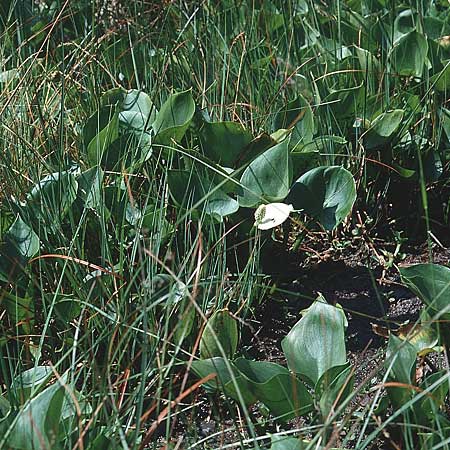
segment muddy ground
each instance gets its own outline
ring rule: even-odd
[[[282,246],[270,246],[262,259],[263,271],[273,279],[273,289],[262,304],[255,308],[255,316],[248,320],[241,339],[243,354],[247,357],[287,364],[281,349],[281,341],[301,316],[300,312],[311,304],[319,292],[332,304],[340,303],[348,317],[347,342],[348,359],[355,368],[355,387],[361,384],[365,387],[353,402],[350,408],[356,410],[370,402],[373,396],[369,388],[379,382],[379,369],[383,364],[387,339],[383,335],[390,329],[395,330],[406,322],[415,323],[423,306],[419,299],[401,284],[396,268],[381,265],[379,256],[389,254],[377,251],[375,256],[370,248],[362,249],[348,248],[341,252],[331,251],[328,258],[319,259],[306,252],[302,258],[281,250]],[[205,443],[193,448],[219,448],[234,441],[239,449],[239,435],[232,431],[234,424],[243,422],[236,409],[219,401],[219,396],[212,397],[199,393],[197,397],[197,405],[186,417],[191,426],[195,423],[199,443],[205,438]],[[406,265],[430,261],[430,249],[424,246],[403,249],[403,253],[396,263]],[[448,265],[450,261],[450,250],[436,245],[431,248],[432,262]],[[394,438],[381,435],[371,448],[376,449],[398,448]],[[280,429],[275,424],[264,427],[264,432],[276,432]],[[283,429],[301,427],[301,421],[294,421]],[[424,363],[424,371],[431,371],[431,367]],[[261,412],[256,410],[251,413],[257,418]],[[443,363],[441,358],[440,362],[434,361],[434,365]],[[231,418],[230,410],[237,414]],[[186,441],[182,447],[190,448]]]

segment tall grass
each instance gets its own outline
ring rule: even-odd
[[[93,2],[35,2],[17,1],[3,7],[0,38],[0,71],[17,70],[17,76],[0,82],[0,240],[16,217],[33,186],[48,174],[89,168],[82,140],[82,125],[98,108],[101,94],[114,87],[143,89],[158,107],[173,90],[192,89],[200,115],[216,120],[238,121],[255,134],[273,130],[274,113],[301,92],[313,105],[318,135],[336,135],[349,140],[344,147],[325,140],[321,161],[345,165],[359,178],[360,205],[375,214],[389,193],[394,169],[376,164],[382,155],[367,155],[358,130],[347,117],[372,118],[374,112],[402,106],[406,102],[404,80],[390,72],[387,49],[393,39],[392,30],[399,11],[394,1],[378,11],[364,4],[358,14],[354,14],[357,2],[276,1],[260,2],[227,1],[167,2],[161,8],[149,2],[131,2],[117,22],[99,18],[99,7]],[[188,206],[183,212],[171,207],[167,185],[167,174],[186,153],[174,147],[172,160],[157,156],[128,173],[122,168],[106,171],[101,193],[101,210],[70,209],[64,222],[58,220],[61,211],[44,209],[30,219],[41,242],[41,256],[30,262],[17,281],[1,287],[0,301],[7,296],[32,299],[33,324],[17,323],[1,308],[0,390],[8,393],[13,380],[25,369],[49,364],[59,376],[65,373],[68,389],[77,391],[90,405],[83,420],[67,423],[61,448],[139,448],[144,441],[153,449],[171,441],[175,448],[209,448],[208,437],[199,437],[195,414],[210,400],[212,414],[217,420],[217,437],[229,436],[220,448],[261,448],[269,442],[266,430],[282,432],[272,421],[227,400],[201,396],[198,389],[183,397],[195,381],[186,369],[195,356],[206,316],[221,308],[231,308],[244,326],[266,291],[259,265],[260,243],[254,234],[240,235],[232,221],[218,224]],[[418,99],[412,132],[429,140],[429,148],[439,148],[443,124],[433,118],[438,99],[427,77],[414,90]],[[357,448],[368,448],[385,425],[371,422],[376,398],[356,418],[350,414],[337,422],[337,431],[351,428],[359,443]],[[355,55],[342,59],[342,52],[353,50],[352,45],[380,50],[378,68],[362,67]],[[428,235],[432,230],[422,153],[417,145],[420,196]],[[307,448],[313,448],[324,435],[320,425],[304,425],[291,430],[314,438]],[[143,211],[152,204],[154,214],[129,220],[135,204]],[[403,4],[416,9],[422,18],[424,4],[412,0]],[[349,407],[352,398],[348,398],[330,423]],[[11,405],[20,408],[20,400],[8,394]],[[363,21],[364,14],[379,17],[379,21]],[[76,315],[64,308],[64,302],[76,309]],[[184,327],[195,316],[193,330]],[[407,438],[404,448],[416,448]],[[244,224],[251,225],[252,219],[242,216]],[[197,145],[187,137],[184,146]],[[7,444],[0,436],[0,448]]]

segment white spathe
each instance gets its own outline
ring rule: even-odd
[[[271,203],[269,204],[264,204],[259,206],[255,212],[255,225],[258,229],[263,230],[267,230],[275,227],[281,224],[288,218],[290,214],[294,209],[291,204],[277,203]]]

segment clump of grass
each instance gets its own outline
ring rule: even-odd
[[[427,57],[433,68],[420,77],[398,75],[395,71],[394,44],[399,17],[412,17],[412,24],[422,35],[430,15],[445,28],[446,6],[438,2],[429,6],[413,1],[387,7],[381,2],[239,2],[132,2],[124,7],[124,17],[105,18],[95,2],[16,2],[0,10],[0,241],[6,241],[7,231],[18,217],[29,222],[40,243],[39,256],[29,261],[2,261],[1,268],[8,278],[0,280],[0,390],[16,412],[28,405],[13,392],[14,380],[25,370],[45,365],[53,369],[53,379],[64,377],[67,392],[76,392],[82,407],[64,426],[60,445],[64,448],[119,448],[169,445],[207,448],[213,438],[221,448],[261,448],[270,444],[269,433],[291,433],[310,439],[305,448],[326,444],[325,427],[310,422],[288,428],[267,415],[263,408],[249,411],[230,399],[207,394],[208,402],[188,367],[198,355],[198,345],[207,319],[214,311],[229,308],[244,328],[264,298],[268,284],[259,264],[261,241],[251,229],[253,219],[246,213],[219,223],[211,219],[205,205],[185,204],[182,210],[170,197],[167,179],[170,170],[189,164],[189,151],[199,150],[195,127],[203,120],[239,122],[255,136],[275,131],[276,113],[300,94],[313,107],[315,135],[321,136],[299,164],[341,164],[356,176],[360,194],[357,206],[380,222],[407,217],[420,205],[421,217],[416,227],[423,226],[431,249],[430,233],[442,240],[442,229],[448,225],[448,205],[435,216],[430,204],[430,191],[440,199],[448,182],[446,152],[449,140],[445,93],[434,88],[445,71],[446,50],[434,36]],[[83,139],[83,125],[99,109],[104,92],[118,87],[143,90],[159,108],[172,92],[191,89],[197,106],[191,126],[181,143],[153,153],[151,159],[106,168],[98,190],[97,208],[86,208],[78,198],[66,212],[60,209],[66,190],[53,191],[31,212],[24,207],[34,187],[48,174],[80,173],[92,168]],[[333,414],[326,425],[334,427],[331,442],[367,448],[398,419],[409,421],[398,426],[405,448],[418,448],[415,419],[396,412],[381,421],[375,413],[379,393],[365,406],[352,411],[351,400],[360,393],[356,389]],[[403,108],[405,117],[395,133],[370,148],[370,126],[382,112]],[[204,405],[211,409],[206,415],[217,423],[215,436],[199,436],[196,412]],[[387,202],[402,208],[406,189],[410,192],[409,207],[387,217]],[[6,446],[7,433],[0,440],[0,447]],[[443,425],[437,421],[429,427],[440,429]],[[384,381],[384,368],[376,373]],[[370,379],[358,386],[363,391]],[[417,400],[409,400],[404,411]]]

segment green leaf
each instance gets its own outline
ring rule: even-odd
[[[441,265],[431,264],[418,264],[408,267],[403,267],[399,269],[402,280],[418,297],[436,313],[444,311],[444,318],[450,318],[450,268]]]
[[[112,142],[118,138],[119,134],[119,117],[118,113],[113,111],[112,107],[103,107],[90,118],[85,126],[84,133],[85,141],[91,138],[87,144],[87,152],[89,161],[94,165],[98,165],[102,160],[103,155]]]
[[[448,374],[445,370],[441,370],[426,377],[424,381],[421,383],[420,388],[422,390],[428,389],[427,395],[426,395],[417,403],[413,406],[420,423],[427,425],[433,423],[440,409],[444,406],[446,398],[449,392]],[[430,390],[429,388],[438,381],[438,384]]]
[[[424,320],[422,324],[418,323],[410,324],[402,326],[399,331],[398,336],[401,340],[406,340],[415,347],[417,353],[422,356],[433,351],[439,340],[437,331],[430,324],[426,324]]]
[[[17,326],[20,324],[25,333],[30,333],[33,325],[34,309],[34,303],[32,297],[21,297],[9,293],[5,291],[0,291],[0,304],[4,305],[12,322]]]
[[[79,316],[81,312],[82,308],[82,303],[71,295],[65,294],[59,294],[55,300],[54,307],[57,316],[66,326],[69,325],[72,320]],[[51,293],[51,297],[55,296]]]
[[[18,259],[22,260],[31,258],[38,253],[40,246],[39,238],[35,232],[18,216],[5,235],[5,243],[2,249],[1,254],[7,257],[11,261]]]
[[[390,141],[402,122],[404,114],[404,110],[400,109],[396,109],[381,114],[377,116],[365,134],[365,145],[367,149],[374,148],[378,146],[383,145]]]
[[[323,419],[326,420],[331,412],[343,401],[347,399],[352,393],[354,377],[352,373],[352,370],[347,363],[346,365],[332,367],[323,374],[319,380],[315,388],[316,395],[319,399],[319,406]]]
[[[305,376],[315,384],[328,369],[345,364],[347,359],[346,355],[344,331],[346,322],[344,314],[341,309],[328,304],[323,297],[319,296],[317,300],[308,309],[303,312],[303,316],[296,324],[282,342],[282,347],[291,370]]]
[[[437,73],[430,78],[430,84],[433,84],[433,88],[439,92],[448,93],[450,90],[450,61],[447,61],[445,67],[438,73]]]
[[[301,210],[318,220],[323,227],[328,230],[332,230],[338,226],[348,215],[351,211],[356,198],[356,187],[354,179],[351,173],[342,167],[338,166],[322,166],[313,169],[304,174],[294,183],[286,200],[286,203],[291,203],[296,210]]]
[[[225,361],[225,359],[220,357],[216,357],[210,359],[194,361],[192,364],[192,369],[201,379],[213,373],[217,374],[217,377],[202,385],[211,390],[219,389],[227,395],[237,401],[241,400],[239,399],[238,390],[244,401],[245,405],[252,405],[258,400],[254,395],[251,390],[247,379],[241,375],[241,374],[231,361]]]
[[[28,196],[28,204],[33,210],[36,216],[49,223],[59,223],[67,213],[77,197],[78,183],[73,173],[69,171],[54,172],[46,176],[35,185]]]
[[[11,70],[1,71],[0,74],[0,83],[7,83],[16,78],[18,78],[19,74],[19,73],[18,69],[9,69]]]
[[[55,448],[56,440],[58,434],[61,412],[63,404],[65,392],[63,386],[58,382],[56,382],[35,397],[18,413],[7,441],[8,445],[13,448],[27,450],[34,450],[40,448]]]
[[[49,366],[36,366],[19,374],[13,381],[11,385],[11,391],[14,392],[16,399],[20,404],[24,404],[29,398],[32,392],[35,396],[52,376],[53,372]]]
[[[422,77],[423,70],[425,65],[428,49],[428,44],[426,39],[423,35],[416,31],[411,31],[398,39],[391,51],[390,57],[394,70],[398,75],[407,76]]]
[[[121,111],[119,114],[119,120],[121,124],[133,130],[143,131],[152,125],[157,115],[157,111],[148,95],[144,92],[132,89],[126,92],[124,95],[121,107]]]
[[[405,386],[393,387],[387,388],[388,394],[395,408],[397,408],[404,405],[413,395],[413,390],[407,387],[412,384],[413,370],[415,366],[417,356],[415,347],[407,341],[402,340],[391,333],[389,339],[386,355],[385,367],[389,370],[388,378],[395,382],[405,384]]]
[[[168,173],[168,182],[170,193],[177,204],[183,207],[190,207],[195,204],[205,205],[205,212],[221,221],[225,216],[232,214],[238,210],[239,206],[238,202],[228,195],[221,189],[216,187],[214,183],[198,175],[194,172],[179,170],[170,170]]]
[[[389,339],[386,355],[386,360],[385,365],[388,369],[392,363],[392,368],[390,372],[390,378],[402,383],[410,384],[412,381],[412,372],[415,365],[417,355],[414,346],[408,342],[402,340],[391,333]]]
[[[159,144],[170,144],[171,140],[180,141],[183,137],[193,117],[195,109],[195,105],[190,90],[171,95],[162,106],[153,123],[152,127],[156,135],[155,142]]]
[[[269,450],[304,450],[308,447],[308,443],[298,438],[288,436],[280,435],[271,435],[271,446]]]
[[[238,329],[236,320],[231,315],[227,309],[223,309],[215,312],[208,320],[201,337],[199,348],[201,357],[204,359],[220,356],[232,357],[237,350],[238,340]]]
[[[291,148],[295,148],[300,144],[304,144],[308,143],[312,140],[314,133],[314,119],[311,107],[303,96],[299,95],[296,99],[290,102],[276,114],[274,122],[274,129],[292,129],[292,132],[290,142]]]
[[[89,208],[96,209],[100,207],[102,198],[101,192],[104,174],[103,170],[100,167],[96,166],[82,173],[78,179],[78,196],[83,202],[85,208]]]
[[[243,150],[252,140],[252,134],[239,124],[234,122],[206,122],[203,126],[200,132],[201,143],[204,154],[214,162],[227,167],[234,167],[236,162],[241,155]]]
[[[83,136],[84,144],[87,149],[90,145],[95,146],[95,141],[94,141],[102,130],[110,130],[104,134],[104,138],[108,138],[105,143],[98,141],[99,145],[105,146],[109,145],[108,140],[111,142],[118,136],[118,114],[116,112],[116,106],[112,105],[103,106],[88,118],[83,128]],[[117,121],[114,122],[115,117]],[[110,125],[112,121],[112,125]]]
[[[310,441],[304,440],[290,436],[282,435],[271,435],[271,446],[269,450],[313,450],[325,450],[325,448],[329,450],[345,450],[342,448],[333,448],[323,447],[316,444],[312,444]]]
[[[270,148],[251,162],[242,175],[240,182],[244,191],[242,196],[239,197],[239,205],[247,207],[252,207],[265,201],[270,202],[277,202],[282,200],[287,196],[292,177],[291,165],[288,144],[288,140],[286,140]]]
[[[374,77],[378,77],[378,73],[380,72],[380,64],[376,57],[368,51],[364,49],[359,47],[355,47],[359,63],[362,71],[367,72],[371,78]]]
[[[306,414],[313,410],[313,400],[311,395],[303,383],[294,376],[284,367],[274,363],[258,361],[251,361],[243,358],[239,358],[234,362],[235,366],[249,381],[249,387],[260,402],[264,403],[273,415],[287,422],[294,417]]]
[[[198,376],[202,378],[212,373],[216,373],[218,377],[205,384],[211,389],[219,389],[235,400],[239,399],[235,383],[243,397],[246,405],[250,405],[259,401],[265,404],[274,415],[286,421],[296,416],[309,413],[313,408],[313,400],[305,385],[284,367],[274,363],[247,360],[243,358],[239,358],[233,363],[229,361],[228,366],[223,358],[215,358],[193,362],[192,367]],[[233,383],[232,374],[235,380]]]

